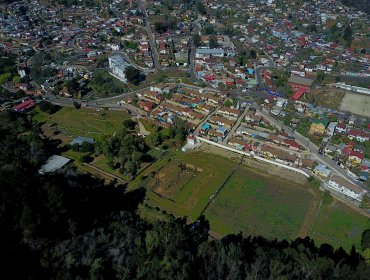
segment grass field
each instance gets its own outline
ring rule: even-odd
[[[170,212],[178,216],[187,216],[195,220],[208,202],[211,195],[216,191],[229,175],[235,165],[234,162],[209,154],[197,152],[193,153],[181,153],[177,152],[166,157],[155,163],[138,177],[146,177],[143,181],[139,182],[139,178],[132,183],[132,187],[144,186],[148,189],[147,198],[152,206],[157,206]],[[192,165],[181,171],[180,164],[188,164]],[[174,189],[165,189],[171,186],[172,183],[176,183]],[[155,171],[155,177],[149,175]],[[169,157],[172,160],[168,161]]]
[[[344,204],[333,199],[331,203],[323,203],[316,221],[310,235],[318,244],[324,243],[328,243],[335,247],[341,246],[348,250],[350,249],[351,245],[355,245],[358,248],[360,248],[361,235],[364,230],[370,228],[370,219],[369,219],[354,211]]]
[[[342,246],[348,250],[351,244],[358,245],[359,239],[363,230],[370,227],[369,220],[356,213],[339,202],[322,203],[318,217],[315,223],[316,215],[324,195],[313,185],[299,185],[242,165],[227,182],[221,191],[204,213],[211,226],[211,232],[215,237],[220,237],[230,233],[242,232],[247,235],[262,235],[269,238],[292,239],[300,236],[304,237],[308,235],[315,239],[317,243],[328,242],[335,247]],[[212,154],[200,152],[183,153],[179,152],[170,152],[167,156],[156,162],[148,168],[130,184],[130,188],[146,187],[147,191],[146,200],[149,208],[140,210],[141,215],[152,221],[157,214],[159,219],[163,219],[163,210],[176,216],[187,216],[190,221],[197,219],[212,195],[225,181],[237,165],[237,162]]]
[[[64,107],[57,112],[49,116],[46,114],[39,111],[35,111],[34,120],[44,122],[47,124],[56,124],[63,133],[78,136],[80,135],[90,137],[94,137],[105,134],[110,135],[120,130],[122,126],[122,121],[128,117],[125,113],[117,111],[111,111],[105,110],[97,112],[97,111],[86,109],[79,109]]]
[[[271,238],[294,238],[300,235],[306,235],[300,230],[307,215],[314,204],[315,196],[314,194],[301,186],[272,176],[263,176],[245,168],[241,168],[232,177],[211,205],[206,212],[206,216],[209,220],[213,230],[223,235],[238,232],[243,232],[248,235],[261,235]]]

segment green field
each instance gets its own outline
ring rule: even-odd
[[[157,206],[162,209],[168,210],[172,213],[178,216],[187,216],[193,219],[197,218],[209,200],[209,198],[220,186],[230,174],[235,163],[231,161],[226,161],[220,157],[216,157],[210,154],[197,152],[195,153],[179,153],[171,154],[160,161],[154,164],[143,172],[140,177],[131,184],[135,187],[140,185],[148,187],[147,198],[152,206]],[[163,188],[170,185],[171,182],[176,182],[178,188],[172,192],[163,190],[163,194],[160,190],[163,183]],[[197,171],[191,168],[186,168],[186,170],[180,174],[181,169],[177,167],[182,163],[190,164],[200,170]],[[155,171],[157,175],[154,179],[149,174]],[[142,176],[147,178],[141,182],[138,182]],[[169,157],[172,160],[168,161]]]
[[[245,168],[242,168],[236,172],[226,185],[222,191],[207,210],[205,215],[211,224],[214,231],[223,235],[238,232],[243,232],[248,235],[262,235],[269,238],[294,238],[301,235],[300,230],[306,216],[313,204],[315,198],[314,194],[295,184],[284,180],[275,178],[271,176],[263,176]]]
[[[370,219],[352,210],[344,204],[333,199],[331,203],[323,203],[318,216],[310,235],[318,244],[323,243],[328,243],[335,247],[341,246],[349,250],[352,244],[359,248],[360,248],[361,235],[364,230],[370,228]]]
[[[328,242],[335,247],[342,246],[349,251],[351,243],[358,246],[361,234],[365,229],[370,227],[370,223],[368,219],[356,213],[340,202],[328,203],[323,194],[315,185],[300,185],[262,172],[242,165],[227,182],[221,191],[204,213],[211,226],[211,234],[216,237],[220,237],[230,233],[242,232],[247,235],[262,235],[269,238],[290,239],[309,235],[318,243]],[[191,222],[198,217],[214,193],[225,181],[237,165],[235,161],[211,154],[200,152],[183,153],[179,152],[170,152],[167,156],[156,162],[139,175],[130,185],[131,188],[143,187],[147,189],[146,203],[150,206],[152,210],[140,210],[141,214],[152,221],[156,215],[163,220],[163,211],[153,209],[160,209],[178,216],[187,216]],[[323,202],[317,220],[315,220],[322,198]],[[184,163],[191,166],[185,168]]]
[[[122,123],[124,119],[128,118],[127,114],[123,112],[115,111],[102,110],[98,112],[90,109],[79,109],[64,107],[57,112],[49,116],[41,111],[36,110],[33,119],[37,121],[44,122],[47,124],[56,124],[63,133],[83,136],[94,137],[105,134],[110,135],[118,131],[122,128]]]

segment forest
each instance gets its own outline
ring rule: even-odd
[[[261,236],[230,235],[218,240],[211,240],[208,234],[209,224],[201,215],[195,223],[188,224],[185,218],[173,218],[166,222],[147,223],[137,215],[138,204],[143,202],[146,190],[142,189],[128,192],[125,185],[105,185],[103,181],[69,168],[54,174],[40,175],[37,170],[51,154],[59,153],[56,144],[40,136],[39,128],[35,126],[24,116],[11,113],[0,113],[0,217],[1,251],[3,274],[12,275],[12,279],[347,279],[366,279],[370,273],[370,267],[354,247],[349,254],[340,248],[335,250],[332,246],[325,244],[318,247],[310,237],[289,241],[268,240]],[[370,248],[370,234],[368,232],[362,246]]]

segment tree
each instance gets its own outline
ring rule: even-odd
[[[131,130],[135,129],[137,123],[134,121],[130,119],[125,119],[123,122],[123,127],[129,130]]]
[[[256,51],[253,49],[251,49],[249,54],[252,59],[256,59],[257,57]]]
[[[125,73],[126,77],[129,82],[134,84],[137,85],[140,83],[141,79],[141,75],[139,70],[132,66],[128,66],[125,71]]]
[[[79,84],[75,77],[72,78],[72,79],[66,82],[65,83],[66,87],[68,91],[71,95],[75,96],[79,90]]]
[[[213,34],[211,37],[210,35],[209,43],[209,47],[212,48],[216,48],[217,46],[217,40],[215,36]]]
[[[324,80],[325,79],[325,75],[324,71],[318,71],[316,76],[316,80],[320,82]]]
[[[361,246],[363,250],[368,249],[370,249],[370,228],[369,230],[365,230],[362,234],[361,241]]]
[[[167,31],[167,27],[163,24],[165,23],[159,22],[155,22],[154,25],[156,31],[161,34]]]
[[[199,47],[201,43],[201,38],[199,34],[194,34],[193,36],[193,40],[195,47]]]
[[[75,109],[80,109],[81,108],[81,104],[76,101],[75,102],[74,100],[73,105]]]
[[[353,32],[351,26],[348,24],[347,24],[343,32],[343,39],[346,43],[346,46],[350,47],[352,43],[352,36]]]
[[[207,14],[206,8],[205,8],[204,4],[200,1],[198,0],[197,3],[196,7],[197,7],[198,12],[199,12],[204,15]]]

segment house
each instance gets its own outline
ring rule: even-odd
[[[364,171],[361,171],[359,175],[359,179],[364,182],[368,180],[369,178],[369,173]]]
[[[285,106],[287,102],[287,99],[279,97],[278,97],[276,101],[276,106],[279,107],[280,107],[280,108]]]
[[[139,105],[140,108],[147,112],[150,112],[155,108],[156,104],[152,102],[148,101],[140,101],[138,105]]]
[[[238,117],[240,114],[240,110],[227,107],[223,107],[218,110],[218,113],[225,114],[231,116]]]
[[[302,162],[302,167],[306,168],[310,170],[312,170],[314,168],[315,162],[314,160],[307,159],[303,159]]]
[[[197,140],[196,137],[192,136],[194,135],[189,135],[187,138],[187,140],[188,144],[193,145],[193,146],[197,144]]]
[[[210,129],[212,128],[210,124],[208,123],[204,123],[206,124],[203,124],[200,130],[200,133],[203,134],[207,134]]]
[[[348,125],[347,127],[347,124],[342,123],[338,123],[335,129],[335,131],[338,133],[342,133],[340,134],[346,133]]]
[[[233,136],[229,139],[228,144],[232,146],[233,146],[237,149],[240,150],[244,150],[246,145],[246,143],[242,140],[236,137]]]
[[[284,164],[292,166],[293,165],[297,163],[298,157],[295,155],[293,155],[279,149],[276,149],[268,145],[263,145],[261,149],[261,153],[265,156],[269,158],[274,158],[275,160]]]
[[[345,195],[353,199],[361,202],[363,197],[366,193],[367,191],[353,184],[348,182],[344,179],[335,175],[328,180],[328,182],[327,186],[332,189]]]
[[[284,145],[288,146],[289,148],[290,149],[296,151],[298,151],[300,149],[300,145],[294,140],[289,139],[285,139],[284,141]]]
[[[320,164],[318,165],[314,168],[313,173],[319,176],[327,178],[331,174],[331,170],[324,165]]]
[[[362,130],[352,129],[347,132],[347,134],[349,139],[353,140],[355,139],[360,142],[364,142],[368,141],[370,137],[370,133]]]
[[[309,78],[298,76],[292,75],[288,80],[289,83],[293,89],[300,88],[304,88],[308,90],[308,92],[311,88],[314,81],[315,80],[313,80]]]
[[[211,49],[205,48],[197,48],[196,51],[196,58],[200,58],[215,57],[224,57],[225,55],[225,51],[221,48],[215,48]]]
[[[64,166],[69,162],[72,161],[68,158],[57,155],[54,155],[49,158],[48,159],[44,165],[42,165],[38,172],[41,174],[51,173],[56,171],[60,169]]]
[[[326,128],[329,122],[327,119],[316,119],[312,120],[312,123],[309,130],[309,134],[312,135],[319,136],[323,136],[325,133]]]
[[[89,138],[81,136],[79,136],[75,138],[68,144],[72,146],[76,144],[78,144],[80,146],[84,143],[88,143],[92,145],[96,144],[95,143],[94,139],[93,138]]]
[[[360,169],[362,170],[360,171],[370,172],[370,160],[368,159],[363,159],[361,163]]]
[[[35,105],[35,101],[31,99],[28,99],[26,100],[12,108],[13,111],[18,112],[24,112],[28,110],[33,108]]]
[[[224,127],[230,128],[234,125],[234,121],[228,119],[223,117],[217,116],[213,116],[210,118],[210,122],[221,126],[226,126]]]
[[[349,155],[348,160],[354,165],[358,165],[362,162],[363,158],[363,154],[362,153],[358,151],[352,150],[350,154]]]

